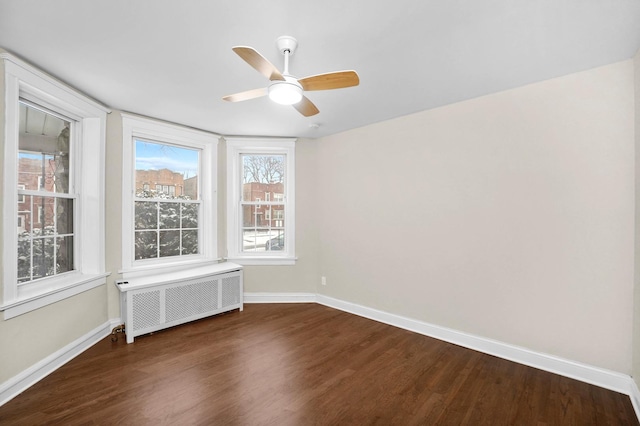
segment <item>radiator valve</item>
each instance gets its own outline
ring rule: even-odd
[[[113,328],[111,334],[111,341],[114,342],[118,341],[118,338],[117,333],[125,333],[125,324],[121,324]]]

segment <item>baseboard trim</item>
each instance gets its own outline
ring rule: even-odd
[[[312,303],[316,302],[317,295],[314,293],[280,293],[258,292],[245,292],[243,296],[244,298],[244,303]]]
[[[86,350],[111,333],[113,328],[121,323],[119,319],[112,319],[99,326],[30,367],[0,385],[0,406],[1,406],[12,399]]]
[[[640,391],[635,381],[636,380],[631,379],[629,396],[637,417],[640,421]]]
[[[509,344],[469,334],[448,328],[435,325],[356,304],[317,294],[317,303],[424,335],[498,357],[591,384],[628,395],[633,398],[631,392],[631,386],[633,381],[630,376],[616,372],[546,354]]]

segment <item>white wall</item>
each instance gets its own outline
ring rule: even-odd
[[[329,296],[546,353],[629,374],[631,369],[631,343],[634,247],[634,217],[633,62],[624,62],[372,125],[318,140],[317,171],[321,275],[327,276],[327,286],[318,290]]]

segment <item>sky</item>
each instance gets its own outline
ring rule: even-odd
[[[135,166],[136,170],[159,170],[164,168],[184,174],[184,178],[194,177],[197,173],[199,163],[197,150],[184,148],[166,144],[161,144],[149,142],[143,140],[135,139],[136,158],[136,162]]]

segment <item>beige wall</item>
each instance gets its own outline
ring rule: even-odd
[[[0,353],[0,384],[22,372],[29,367],[44,359],[105,323],[108,319],[104,285],[59,302],[5,321],[0,321],[0,339],[2,346]]]
[[[317,150],[318,207],[321,274],[327,277],[327,286],[318,287],[323,294],[362,305],[624,373],[631,373],[634,218],[633,63],[628,61],[372,125],[319,140]]]

